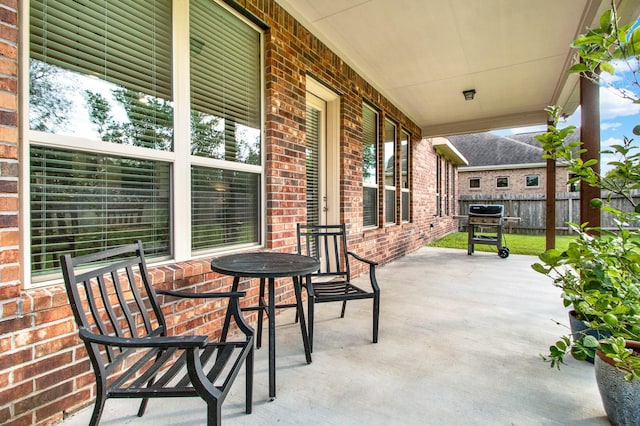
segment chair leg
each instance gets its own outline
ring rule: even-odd
[[[341,318],[344,318],[346,308],[346,304],[347,302],[348,301],[344,300],[343,301],[341,312]]]
[[[221,418],[222,417],[221,412],[221,408],[222,402],[218,400],[217,401],[208,403],[207,414],[207,426],[221,426],[222,423]]]
[[[312,354],[313,350],[313,346],[314,326],[314,297],[308,296],[308,322],[307,326],[308,330],[309,350]]]
[[[373,301],[373,343],[377,343],[378,341],[379,318],[379,306],[380,304],[379,295],[375,295]]]
[[[96,399],[93,412],[89,424],[91,426],[97,426],[100,420],[102,414],[106,400],[104,396],[104,392],[102,387],[98,384],[96,391]]]
[[[138,417],[142,417],[144,414],[146,410],[148,402],[148,398],[143,398],[140,404],[138,412]]]
[[[245,407],[246,414],[251,414],[252,410],[253,394],[253,385],[254,363],[254,350],[252,347],[245,361],[245,370],[246,376],[245,380],[246,388],[246,409]]]

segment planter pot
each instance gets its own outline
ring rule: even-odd
[[[602,352],[598,351],[595,361],[595,369],[596,379],[605,411],[611,423],[615,426],[633,426],[638,425],[638,419],[640,419],[640,380],[626,381],[622,372],[615,368],[614,363],[611,359],[605,356]],[[627,348],[631,348],[640,352],[640,342],[627,341]]]
[[[572,337],[574,341],[582,339],[586,335],[590,335],[594,337],[598,340],[608,337],[611,333],[601,331],[591,328],[587,322],[577,319],[575,310],[571,310],[569,313],[569,321]],[[594,357],[587,356],[585,360],[591,363],[594,363]]]

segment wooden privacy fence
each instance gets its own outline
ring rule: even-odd
[[[506,222],[503,228],[503,232],[521,234],[544,234],[546,227],[546,194],[515,194],[485,195],[480,194],[476,195],[459,195],[458,202],[460,215],[466,215],[471,204],[500,204],[504,206],[504,216],[519,217],[520,222]],[[566,234],[570,232],[566,222],[580,223],[580,194],[576,192],[556,193],[556,234]],[[607,229],[616,229],[613,218],[608,212],[602,212],[601,227]],[[620,197],[614,197],[611,204],[618,209],[627,211],[631,209],[630,203]],[[459,231],[466,231],[466,220],[459,220]],[[640,199],[640,191],[636,191],[633,199]],[[639,227],[640,223],[631,224],[633,228]],[[603,193],[603,199],[607,195]]]

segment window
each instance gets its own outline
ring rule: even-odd
[[[192,250],[199,251],[259,242],[260,228],[260,194],[261,180],[259,167],[261,162],[260,106],[260,34],[241,20],[210,0],[191,0],[190,5],[190,61],[191,77],[190,92],[191,154],[198,157],[191,168],[191,218]],[[212,160],[223,160],[222,164]]]
[[[508,188],[509,186],[509,178],[507,177],[497,177],[496,180],[496,187],[499,188]]]
[[[452,199],[450,195],[451,191],[451,178],[450,180],[451,172],[451,164],[449,161],[445,161],[445,188],[444,197],[445,215],[450,215],[450,204]]]
[[[525,178],[525,186],[528,188],[534,187],[536,188],[540,186],[540,181],[539,183],[540,176],[538,175],[527,175]]]
[[[377,164],[378,158],[377,154],[379,121],[379,116],[377,112],[366,104],[363,104],[363,226],[378,226],[378,199]]]
[[[401,217],[403,222],[408,222],[410,219],[410,178],[409,174],[410,166],[409,162],[410,136],[405,130],[401,130],[401,137],[400,146],[401,152],[400,156],[401,160]]]
[[[173,17],[171,0],[134,0],[81,2],[32,0],[30,4],[30,37],[29,138],[31,213],[31,276],[40,278],[58,272],[57,258],[63,253],[81,254],[141,238],[150,257],[188,258],[193,252],[260,243],[261,191],[261,126],[260,31],[212,0],[191,0],[189,18]],[[187,63],[191,73],[188,84],[175,82],[174,67],[185,70]],[[190,31],[174,31],[172,24]],[[191,192],[184,190],[190,179]]]
[[[442,158],[439,154],[436,157],[436,209],[435,216],[441,216],[442,214],[441,204],[442,200],[441,201],[442,187]]]
[[[468,180],[469,185],[469,189],[480,189],[481,187],[481,179],[479,178],[469,178],[469,182]]]
[[[384,140],[384,168],[385,190],[385,223],[396,223],[396,168],[395,164],[396,134],[396,125],[388,119],[385,119]]]

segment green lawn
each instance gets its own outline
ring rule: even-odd
[[[536,256],[545,251],[546,243],[546,237],[541,235],[503,234],[503,246],[508,247],[510,254],[517,254],[532,255]],[[467,240],[469,235],[465,232],[457,232],[446,236],[427,245],[433,247],[455,248],[467,250],[468,245]],[[556,236],[556,249],[565,250],[570,242],[576,236],[566,235]],[[475,244],[474,247],[475,251],[497,252],[497,248],[495,245]]]

